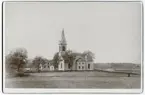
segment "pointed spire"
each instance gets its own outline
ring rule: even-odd
[[[61,36],[61,40],[60,43],[62,44],[66,44],[65,33],[64,35],[64,30],[63,28]]]

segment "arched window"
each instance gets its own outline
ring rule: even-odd
[[[80,65],[79,68],[80,70]]]
[[[88,69],[90,69],[90,64],[88,64]]]
[[[62,51],[65,51],[65,46],[63,46],[62,49]]]

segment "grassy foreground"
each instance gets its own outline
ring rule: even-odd
[[[22,77],[18,77],[6,78],[5,86],[8,88],[102,88],[107,89],[128,88],[140,88],[140,76],[138,75],[132,75],[131,77],[127,77],[127,74],[110,73],[104,72],[90,71],[92,72],[55,72],[37,73],[31,73],[30,76]]]

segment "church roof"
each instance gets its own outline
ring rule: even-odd
[[[77,59],[75,60],[81,59],[82,61],[91,62],[94,60],[89,56],[79,55],[78,56],[77,55],[75,59]]]
[[[64,28],[62,31],[61,37],[60,44],[67,44],[66,41],[64,32]]]
[[[86,61],[84,57],[80,56],[76,56],[75,60],[78,61]]]
[[[92,62],[93,60],[91,56],[85,56],[85,60],[89,62]]]

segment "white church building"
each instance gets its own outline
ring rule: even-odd
[[[65,55],[65,53],[67,49],[67,43],[65,37],[64,30],[62,30],[61,39],[59,43],[59,55],[58,66],[58,70],[64,71],[67,70],[93,70],[94,69],[94,65],[93,60],[89,60],[91,59],[87,56],[83,57],[84,56],[77,56],[73,62],[73,64],[71,68],[70,64],[65,62],[62,56],[64,53]]]

